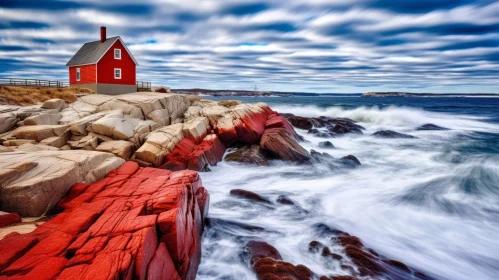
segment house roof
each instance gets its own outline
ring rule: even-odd
[[[100,41],[101,40],[85,43],[78,51],[69,61],[69,62],[65,65],[69,67],[74,66],[94,64],[98,63],[100,60],[108,51],[114,44],[118,39],[122,44],[136,65],[139,65],[120,37],[118,36],[106,39],[102,44]]]

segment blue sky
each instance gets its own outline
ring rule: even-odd
[[[92,0],[83,1],[75,0],[0,0],[0,77],[22,77],[67,80],[66,63],[83,43],[99,39],[99,26],[106,25],[108,37],[120,35],[140,64],[137,71],[138,79],[176,88],[252,89],[256,83],[261,90],[347,93],[375,91],[454,92],[499,93],[499,2],[484,0],[398,0],[280,0],[268,1],[240,0],[236,1],[214,0],[130,0],[114,1]]]

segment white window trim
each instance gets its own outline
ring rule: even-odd
[[[122,79],[122,72],[121,68],[114,68],[114,79]],[[116,70],[119,70],[119,74],[120,74],[118,78],[116,75]]]
[[[76,68],[76,81],[80,81],[81,79],[81,72],[80,68]]]
[[[121,56],[122,58],[121,53],[122,53],[121,50],[122,49],[116,48],[114,50],[114,59],[121,60]],[[120,51],[119,52],[119,56],[117,58],[116,54],[116,50]]]

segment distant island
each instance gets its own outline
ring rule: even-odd
[[[171,93],[183,94],[196,95],[221,96],[253,96],[257,97],[268,96],[276,96],[283,97],[292,96],[289,94],[280,94],[269,91],[260,91],[238,90],[215,90],[195,88],[193,89],[171,89]]]
[[[467,93],[451,94],[447,94],[425,93],[421,93],[399,92],[368,92],[361,95],[364,97],[499,97],[499,94],[473,94]]]

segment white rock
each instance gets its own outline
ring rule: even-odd
[[[18,139],[23,139],[34,140],[38,142],[50,137],[59,136],[65,132],[68,127],[67,125],[37,125],[33,126],[23,126],[18,128],[11,133],[12,136]]]
[[[184,123],[183,126],[183,131],[184,137],[190,138],[191,139],[197,144],[199,144],[207,134],[207,133],[209,126],[209,120],[205,117],[197,117],[199,118],[192,119],[189,121]]]
[[[7,147],[22,146],[20,145],[27,144],[36,144],[36,142],[35,140],[19,139],[11,139],[13,140],[8,140],[3,142],[3,145]]]
[[[150,163],[157,167],[164,163],[165,156],[169,154],[175,147],[184,137],[183,130],[183,124],[179,123],[161,128],[156,130],[149,135],[146,140],[144,144],[135,152],[134,157],[139,160]]]
[[[71,140],[67,141],[67,144],[73,149],[96,150],[95,149],[97,148],[98,144],[98,139],[96,136],[92,135],[88,135],[83,137],[79,140]]]
[[[62,115],[58,113],[56,114],[41,114],[33,116],[27,117],[29,118],[24,119],[23,124],[26,125],[57,125],[62,116],[60,116]]]
[[[133,143],[126,141],[119,140],[115,141],[110,141],[101,143],[96,149],[98,151],[111,153],[126,160],[130,159],[132,155],[134,146]]]
[[[4,133],[13,129],[18,121],[16,114],[15,114],[11,112],[7,112],[5,113],[0,113],[0,133]]]
[[[41,108],[48,109],[55,109],[59,111],[64,108],[65,104],[65,101],[61,99],[51,99],[46,101],[42,104]]]
[[[40,216],[48,211],[62,198],[71,186],[78,182],[85,182],[90,183],[102,178],[109,172],[123,164],[124,160],[107,153],[88,151],[40,151],[31,153],[21,152],[3,153],[0,159],[0,203],[5,211],[18,213],[23,216]]]
[[[58,148],[42,144],[38,144],[26,143],[27,144],[23,144],[17,147],[16,151],[33,152],[48,150],[56,151],[59,150]]]

